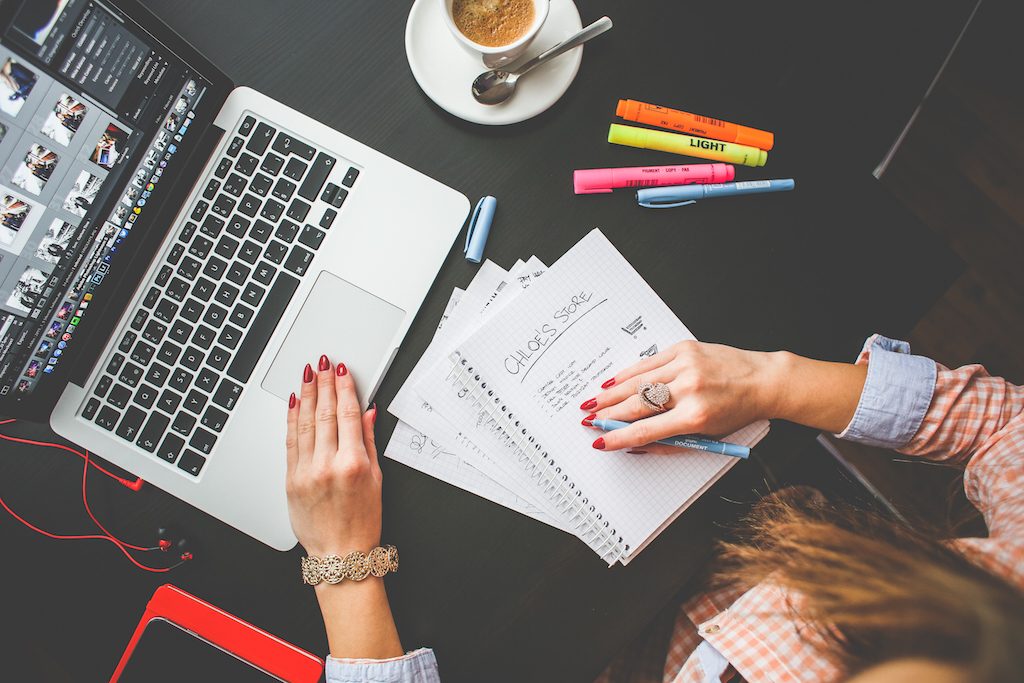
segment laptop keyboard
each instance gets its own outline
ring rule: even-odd
[[[268,123],[247,115],[241,122],[174,243],[154,276],[84,407],[81,417],[196,477],[200,474],[273,332],[358,177],[359,169],[350,166],[340,185],[325,182],[339,160]],[[327,208],[312,215],[315,200],[327,203]]]

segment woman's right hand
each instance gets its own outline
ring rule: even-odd
[[[667,437],[684,434],[726,435],[757,420],[773,416],[775,396],[775,379],[784,360],[783,354],[747,351],[717,344],[683,341],[618,373],[606,383],[609,387],[580,407],[602,419],[612,419],[633,422],[629,427],[604,433],[595,443],[595,449],[614,450],[639,447]],[[665,383],[672,394],[664,412],[658,414],[643,404],[637,392],[642,383]]]

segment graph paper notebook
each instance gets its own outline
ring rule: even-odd
[[[469,439],[514,471],[516,480],[508,484],[512,490],[532,490],[547,499],[562,518],[558,526],[579,537],[610,564],[630,561],[662,530],[737,461],[726,456],[690,451],[671,456],[597,451],[590,447],[596,433],[580,424],[580,403],[598,392],[601,382],[619,370],[680,340],[694,337],[598,229],[592,231],[546,272],[533,286],[519,294],[422,376],[414,389],[437,411],[460,424]],[[729,436],[725,440],[752,446],[767,433],[768,423],[755,423]]]

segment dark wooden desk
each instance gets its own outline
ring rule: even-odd
[[[576,83],[555,107],[528,123],[495,130],[449,117],[421,93],[407,68],[403,38],[409,2],[149,0],[151,8],[241,84],[251,85],[475,197],[494,193],[501,205],[486,255],[504,266],[533,253],[550,264],[588,230],[598,225],[700,338],[754,348],[783,348],[832,359],[851,360],[867,333],[904,334],[954,276],[960,265],[878,186],[869,174],[906,122],[966,19],[969,1],[936,9],[934,3],[804,3],[692,8],[675,0],[623,4],[606,0],[582,3],[585,24],[607,12],[617,26],[588,47]],[[394,463],[385,461],[385,539],[402,550],[402,570],[388,585],[405,646],[435,646],[445,680],[589,681],[705,561],[710,541],[737,510],[723,498],[744,497],[757,482],[756,468],[739,466],[628,567],[609,570],[577,540]],[[0,662],[29,667],[24,680],[102,680],[108,675],[154,587],[166,579],[316,653],[327,649],[313,594],[298,583],[298,552],[276,553],[154,488],[134,494],[97,479],[91,487],[94,510],[117,533],[140,542],[170,524],[192,537],[198,560],[168,577],[142,575],[104,543],[67,544],[41,539],[0,516],[4,566],[0,594],[6,620]],[[604,140],[619,97],[669,104],[774,130],[778,141],[766,169],[740,171],[743,178],[795,176],[799,189],[787,195],[712,202],[674,211],[645,212],[625,193],[577,198],[570,191],[573,168],[674,163],[678,157],[608,145]],[[78,501],[81,464],[67,455],[3,445],[0,485],[10,504],[49,529],[87,530]],[[376,400],[385,407],[426,346],[452,287],[467,285],[476,270],[454,249]],[[780,425],[759,451],[767,459],[801,448],[810,435]],[[20,425],[7,431],[44,438],[51,434],[45,426]],[[395,420],[382,414],[377,441],[386,444]],[[253,459],[280,456],[273,445]]]

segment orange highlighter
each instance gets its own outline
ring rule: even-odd
[[[704,116],[632,100],[619,100],[616,109],[616,115],[627,120],[655,126],[684,133],[758,148],[764,150],[771,150],[774,144],[774,137],[773,133]]]

